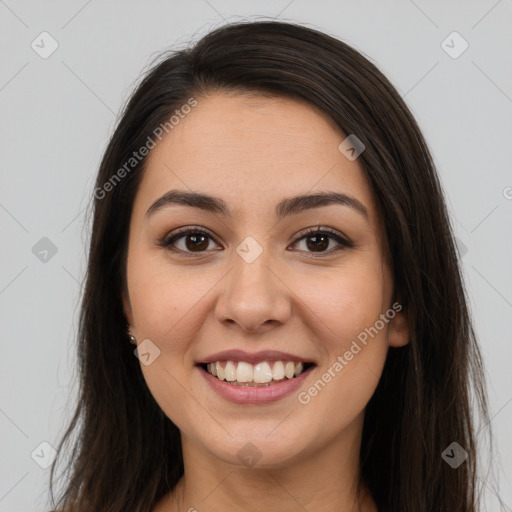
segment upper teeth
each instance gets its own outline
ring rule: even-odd
[[[295,363],[291,361],[288,362],[282,361],[268,362],[261,362],[255,365],[245,362],[226,361],[223,368],[220,361],[206,364],[208,372],[221,380],[244,382],[266,383],[275,380],[290,379],[300,374],[303,370],[303,365],[301,362]]]

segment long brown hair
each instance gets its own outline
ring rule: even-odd
[[[477,512],[477,454],[473,400],[485,420],[487,412],[482,362],[469,314],[454,238],[442,191],[429,149],[411,112],[393,86],[365,56],[338,39],[298,24],[267,21],[229,23],[209,33],[193,46],[164,54],[146,73],[125,108],[103,156],[96,181],[92,230],[85,287],[80,313],[78,340],[80,392],[74,415],[58,447],[58,456],[52,467],[50,483],[54,508],[66,511],[149,512],[159,499],[174,488],[183,473],[180,432],[155,402],[143,378],[140,365],[127,338],[121,294],[126,285],[126,255],[131,211],[146,159],[142,159],[114,183],[112,177],[173,113],[192,97],[200,99],[216,91],[257,92],[303,99],[326,113],[345,134],[356,134],[366,147],[360,157],[377,203],[390,253],[395,293],[407,313],[412,333],[410,343],[404,348],[390,350],[375,394],[367,405],[361,450],[361,479],[371,492],[380,511],[443,512]],[[469,454],[468,459],[455,470],[440,455],[455,441]],[[58,480],[63,489],[56,503],[53,490],[57,464],[68,448],[69,461]]]

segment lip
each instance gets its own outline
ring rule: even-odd
[[[241,350],[226,350],[208,356],[203,359],[196,362],[197,365],[213,362],[230,360],[240,362],[240,361],[247,362],[254,365],[266,361],[289,361],[307,363],[312,363],[316,364],[314,361],[305,359],[299,356],[275,350],[268,350],[251,353]]]
[[[298,376],[270,386],[256,387],[235,386],[224,381],[220,380],[207,372],[202,366],[198,365],[198,370],[211,388],[214,391],[221,397],[236,404],[264,404],[274,402],[290,395],[298,389],[305,381],[317,365],[313,365],[304,371]]]

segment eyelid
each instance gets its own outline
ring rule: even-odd
[[[164,236],[163,240],[170,240],[178,235],[187,234],[190,232],[199,233],[204,233],[211,237],[214,240],[216,240],[216,236],[208,229],[201,226],[189,225],[191,226],[186,226],[176,229]]]

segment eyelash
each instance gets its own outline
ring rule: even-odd
[[[340,245],[332,249],[318,253],[310,252],[312,258],[322,257],[347,248],[352,248],[356,246],[353,243],[343,238],[335,231],[330,228],[322,227],[306,228],[299,232],[296,239],[292,244],[296,244],[303,239],[315,236],[325,235],[339,243]],[[166,236],[159,240],[158,245],[171,251],[182,254],[186,257],[194,257],[202,255],[208,251],[200,251],[196,253],[170,247],[178,240],[192,234],[206,236],[216,243],[215,238],[208,232],[201,228],[186,227]]]

